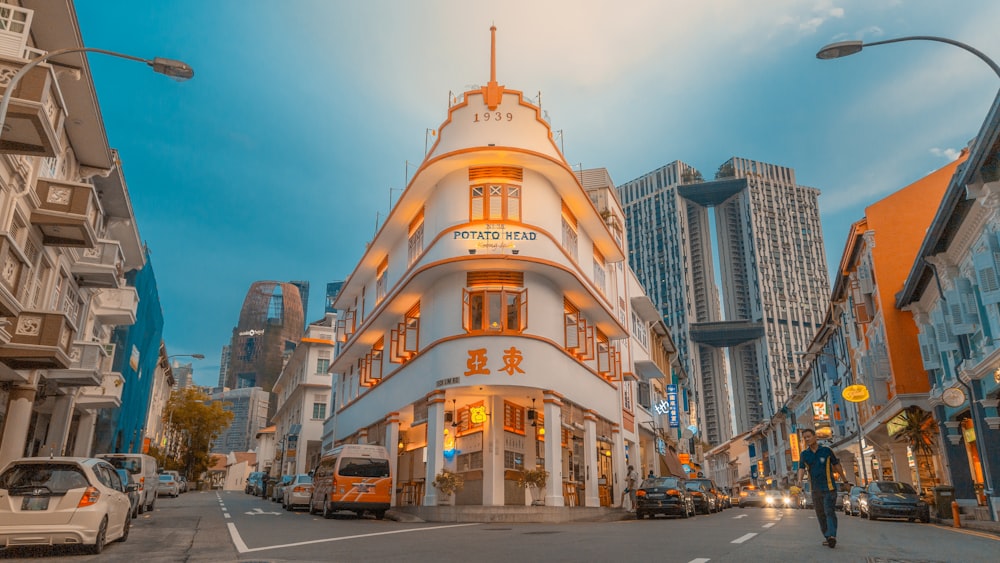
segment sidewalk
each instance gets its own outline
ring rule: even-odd
[[[963,518],[961,521],[961,529],[967,529],[990,533],[1000,536],[1000,522],[968,519]],[[930,522],[944,526],[953,527],[954,521],[951,519],[943,519],[932,516]]]

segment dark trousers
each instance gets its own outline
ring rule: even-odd
[[[837,526],[838,522],[836,512],[836,505],[837,491],[813,491],[812,493],[812,497],[817,519],[824,537],[825,538],[837,536]]]

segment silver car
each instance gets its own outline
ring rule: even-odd
[[[108,540],[125,541],[129,535],[132,509],[128,494],[128,490],[136,491],[135,485],[123,483],[115,468],[104,460],[88,458],[43,458],[19,458],[7,464],[0,473],[0,546],[9,547],[33,545],[85,545],[91,553],[100,554]]]
[[[298,474],[292,477],[292,481],[283,487],[282,505],[285,509],[290,511],[297,507],[308,507],[313,490],[312,477],[307,474]]]
[[[168,495],[175,498],[179,496],[180,490],[179,484],[173,475],[165,473],[159,474],[159,479],[157,492],[158,496],[164,495]]]

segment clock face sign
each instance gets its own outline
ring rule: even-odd
[[[942,399],[945,405],[955,408],[961,406],[965,401],[965,394],[959,387],[953,387],[943,391]]]

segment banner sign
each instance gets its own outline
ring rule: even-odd
[[[679,417],[677,397],[678,393],[677,384],[668,384],[666,387],[666,391],[668,406],[668,423],[670,428],[679,428]]]

